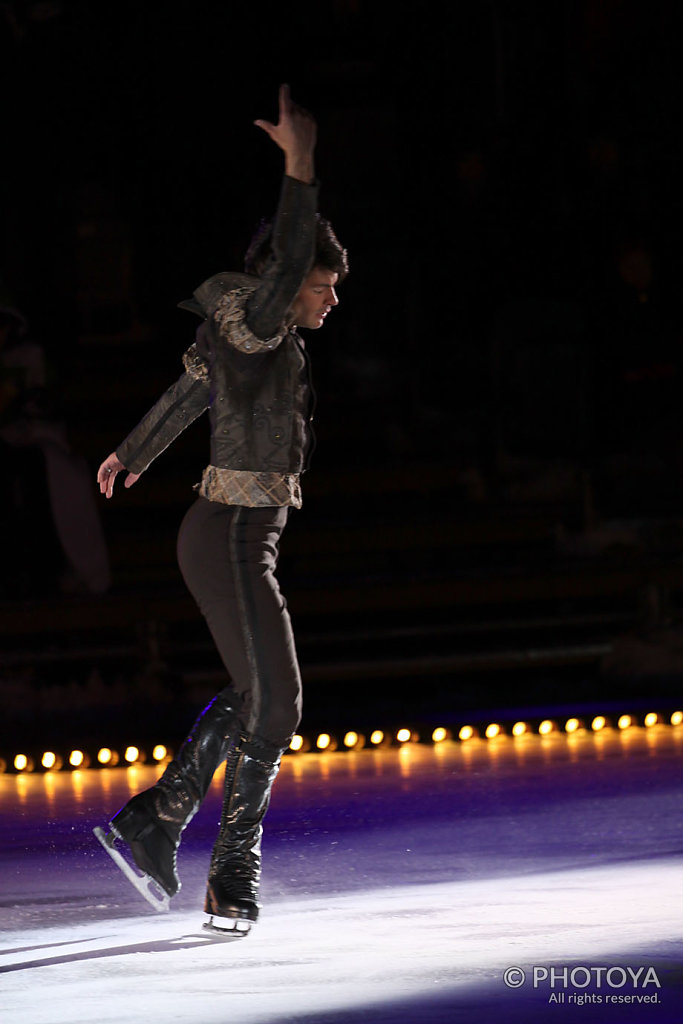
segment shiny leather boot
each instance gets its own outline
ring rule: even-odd
[[[176,858],[182,832],[197,811],[219,766],[226,758],[239,728],[237,714],[241,699],[229,688],[217,695],[202,712],[178,752],[154,786],[131,799],[110,822],[112,833],[126,843],[138,868],[157,882],[170,897],[180,890]]]
[[[259,911],[258,896],[261,871],[261,851],[262,821],[269,804],[271,789],[279,770],[280,760],[284,750],[253,737],[241,735],[229,753],[226,768],[226,781],[220,831],[212,853],[204,910],[211,917],[207,926],[214,930],[237,931],[237,922],[256,922]],[[213,918],[226,919],[217,924]]]

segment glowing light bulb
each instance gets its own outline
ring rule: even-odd
[[[555,725],[552,720],[544,720],[539,724],[538,731],[540,735],[547,735],[554,731]]]
[[[17,772],[32,771],[32,761],[26,754],[19,754],[15,756],[13,764],[15,769]]]
[[[80,750],[72,750],[69,756],[69,763],[72,768],[76,769],[88,766],[89,760],[84,752]]]
[[[348,731],[345,735],[343,741],[345,747],[349,748],[353,748],[361,745],[362,741],[362,737],[356,731]]]
[[[139,760],[140,754],[139,748],[132,745],[127,747],[124,754],[124,758],[127,763],[132,764]]]
[[[380,745],[384,740],[384,732],[381,730],[375,730],[371,733],[370,740],[371,744],[376,745]]]
[[[625,730],[632,726],[632,720],[631,716],[627,714],[623,714],[618,718],[617,725],[620,730]]]
[[[322,733],[317,736],[316,744],[317,748],[321,750],[325,750],[329,748],[331,744],[331,736],[326,733]]]
[[[513,725],[512,730],[512,734],[516,737],[524,735],[528,730],[527,722],[519,721]]]
[[[670,722],[672,726],[677,726],[683,724],[683,711],[676,711],[671,714]]]
[[[581,727],[581,723],[578,718],[572,717],[567,720],[565,724],[565,731],[570,734],[576,732]]]
[[[53,769],[57,770],[61,768],[63,764],[62,757],[51,751],[47,751],[42,754],[41,763],[42,767],[49,771]]]
[[[470,739],[474,736],[474,731],[473,727],[469,725],[464,725],[459,731],[458,736],[461,741],[466,741]]]
[[[650,728],[655,725],[656,725],[659,719],[657,713],[652,712],[645,715],[644,722],[645,727]]]
[[[398,730],[396,737],[397,741],[402,744],[410,741],[411,737],[411,729],[403,728]]]
[[[605,728],[607,723],[605,716],[596,716],[591,723],[591,728],[595,731],[599,731]]]
[[[153,747],[152,756],[155,761],[159,762],[163,760],[167,757],[168,751],[165,745],[161,744],[158,744]]]
[[[449,736],[448,730],[442,727],[438,727],[433,730],[432,735],[432,741],[436,744],[441,743],[446,740]]]
[[[289,749],[295,752],[297,752],[301,750],[303,746],[303,736],[296,734],[291,740]]]
[[[118,764],[119,756],[117,752],[107,747],[103,747],[98,751],[97,760],[102,766],[109,767],[113,767]]]
[[[501,726],[497,723],[492,723],[487,726],[485,731],[485,735],[487,739],[491,739],[497,737],[501,732]]]

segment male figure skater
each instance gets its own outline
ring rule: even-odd
[[[184,359],[185,371],[97,471],[101,492],[111,499],[117,473],[126,470],[125,487],[131,487],[152,461],[207,407],[211,422],[211,460],[203,475],[198,498],[183,520],[178,539],[179,564],[185,580],[206,620],[231,680],[202,713],[156,785],[131,799],[110,821],[110,834],[95,830],[103,845],[150,902],[163,909],[180,887],[175,858],[182,831],[197,811],[218,766],[226,760],[224,803],[219,832],[210,861],[205,906],[211,928],[244,934],[257,919],[262,823],[283,752],[288,748],[301,715],[301,682],[289,617],[275,577],[278,545],[290,507],[301,507],[300,474],[306,467],[311,438],[312,396],[308,358],[297,328],[319,329],[338,301],[335,288],[348,271],[347,257],[329,223],[316,214],[317,190],[314,174],[315,120],[291,101],[288,86],[280,87],[278,124],[255,121],[284,153],[285,170],[277,213],[272,224],[262,225],[247,253],[246,274],[222,273],[207,280],[183,306],[198,312],[203,321]],[[146,879],[146,887],[122,858],[114,843],[123,840]],[[149,878],[164,891],[160,900],[149,890]]]

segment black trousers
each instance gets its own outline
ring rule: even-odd
[[[301,719],[301,680],[289,614],[275,575],[280,537],[287,521],[288,509],[276,507],[250,508],[226,505],[199,497],[182,522],[178,539],[178,561],[185,581],[206,620],[221,658],[231,678],[233,688],[242,700],[242,723],[244,730],[282,748],[286,748]]]

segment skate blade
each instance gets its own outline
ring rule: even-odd
[[[139,874],[133,869],[114,845],[117,835],[113,832],[107,834],[102,827],[95,827],[92,831],[110,857],[125,876],[151,906],[159,912],[168,912],[170,905],[170,897],[151,876],[144,874]]]
[[[203,929],[218,937],[228,939],[232,939],[245,938],[249,933],[253,922],[246,919],[219,917],[211,915],[208,920],[204,922]]]

